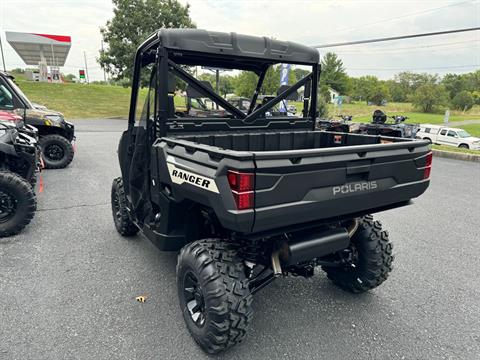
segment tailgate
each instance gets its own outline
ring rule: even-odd
[[[336,148],[288,151],[254,152],[256,169],[255,184],[255,220],[252,232],[264,231],[295,224],[346,216],[366,212],[373,212],[374,209],[403,203],[422,194],[429,185],[429,180],[424,178],[427,155],[430,151],[427,141],[410,141],[395,143],[340,147]]]

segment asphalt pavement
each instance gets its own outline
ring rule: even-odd
[[[139,236],[129,240],[123,238],[115,231],[110,208],[110,191],[112,179],[120,174],[116,154],[117,143],[127,122],[119,120],[76,121],[78,145],[75,159],[68,169],[44,171],[45,190],[38,198],[38,211],[31,225],[20,235],[0,240],[0,359],[209,359],[194,342],[186,329],[177,301],[175,274],[176,254],[159,252],[148,240]],[[280,279],[254,296],[254,318],[246,341],[217,358],[231,359],[480,359],[480,164],[434,157],[431,186],[413,205],[375,215],[389,231],[395,250],[395,268],[387,282],[375,290],[363,295],[351,295],[334,287],[320,269],[312,279],[294,278]],[[147,297],[145,304],[134,300],[139,294]]]

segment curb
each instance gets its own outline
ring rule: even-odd
[[[464,153],[454,152],[432,149],[433,155],[438,157],[454,159],[467,161],[476,162],[480,162],[480,155]]]

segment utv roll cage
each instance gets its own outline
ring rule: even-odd
[[[317,92],[320,66],[318,51],[307,46],[290,42],[275,40],[265,37],[258,37],[193,29],[161,29],[150,36],[138,49],[135,56],[135,68],[133,76],[131,103],[129,115],[129,129],[134,128],[136,107],[141,76],[141,68],[153,63],[156,74],[152,79],[156,82],[153,114],[157,137],[164,137],[172,122],[179,128],[178,124],[187,121],[189,118],[176,118],[173,110],[173,98],[169,94],[175,91],[175,82],[171,75],[174,75],[227,111],[231,115],[223,120],[228,124],[234,124],[240,128],[252,126],[265,112],[304,86],[304,101],[303,120],[314,130],[317,104]],[[247,114],[241,111],[181,67],[191,65],[252,71],[259,77]],[[281,63],[310,66],[312,71],[296,83],[280,92],[277,96],[256,109],[255,105],[267,72],[270,66]],[[202,122],[218,121],[218,118],[214,119],[202,118]],[[285,117],[285,122],[291,122],[292,118]]]

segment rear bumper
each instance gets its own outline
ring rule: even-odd
[[[429,179],[416,182],[396,185],[390,188],[346,196],[338,198],[332,198],[321,201],[314,201],[313,197],[322,193],[320,188],[318,194],[311,195],[307,195],[303,201],[283,204],[276,206],[260,208],[256,208],[255,217],[255,221],[252,233],[262,232],[297,224],[318,221],[340,217],[344,218],[350,215],[354,217],[362,213],[372,213],[377,209],[385,207],[393,208],[397,206],[401,206],[411,199],[419,196],[429,187]]]

